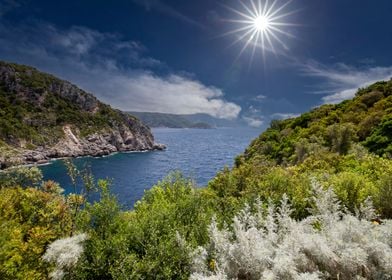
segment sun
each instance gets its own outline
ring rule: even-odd
[[[298,26],[298,24],[288,22],[288,17],[299,11],[297,10],[293,11],[288,9],[292,0],[285,1],[277,0],[272,1],[264,0],[252,0],[246,1],[247,4],[240,0],[240,9],[235,9],[229,6],[224,6],[228,9],[236,14],[237,18],[231,19],[227,19],[226,21],[235,23],[236,28],[222,35],[236,35],[236,39],[231,45],[244,41],[244,45],[240,52],[239,56],[249,47],[253,47],[252,58],[254,56],[256,49],[262,49],[263,58],[265,51],[270,51],[276,54],[285,52],[289,49],[285,41],[287,37],[291,38],[295,37],[290,32],[288,28],[292,26]],[[277,3],[283,3],[280,5]]]
[[[268,29],[270,22],[268,17],[262,15],[255,18],[253,24],[254,24],[254,28],[258,30],[263,32],[267,30],[265,29]]]

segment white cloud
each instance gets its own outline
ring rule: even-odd
[[[275,113],[271,115],[271,118],[274,119],[280,119],[278,120],[292,118],[300,116],[298,115],[300,114],[290,113]]]
[[[263,120],[259,118],[247,117],[244,116],[243,118],[249,126],[256,127],[261,127],[264,123],[264,121]]]
[[[201,82],[177,75],[173,74],[166,77],[160,77],[146,71],[129,76],[117,74],[116,76],[110,77],[110,83],[93,84],[89,87],[94,87],[96,92],[122,92],[125,94],[117,95],[113,95],[108,98],[119,108],[124,110],[141,111],[171,113],[182,114],[205,113],[218,118],[233,119],[237,117],[241,109],[238,105],[222,100],[223,93],[220,89],[210,86],[205,86]]]
[[[70,52],[79,55],[83,55],[87,53],[101,40],[105,39],[105,34],[100,33],[87,28],[79,27],[74,27],[69,30],[62,32],[56,29],[52,26],[48,26],[47,30],[52,32],[50,34],[51,43],[55,46],[57,46]]]
[[[198,22],[188,16],[185,15],[176,9],[160,0],[131,0],[135,3],[144,7],[148,11],[153,9],[157,11],[172,17],[180,20],[191,25],[201,28],[205,28],[205,26]]]
[[[264,95],[261,94],[256,96],[251,100],[258,102],[263,102],[267,97],[268,96]]]
[[[234,103],[226,101],[222,90],[213,86],[206,85],[189,75],[175,73],[155,74],[156,70],[162,70],[164,63],[145,55],[146,50],[139,42],[125,41],[118,35],[109,33],[103,33],[83,27],[75,27],[65,30],[61,30],[54,26],[49,24],[33,22],[22,26],[13,27],[0,23],[0,58],[10,61],[32,65],[43,71],[47,71],[76,84],[87,91],[91,92],[103,101],[119,109],[130,111],[145,111],[183,114],[204,113],[220,118],[235,119],[241,111],[241,107]]]
[[[353,97],[359,88],[365,87],[378,81],[387,80],[391,79],[392,75],[392,66],[388,67],[375,67],[358,68],[342,63],[331,66],[324,65],[315,61],[308,61],[307,63],[299,65],[303,71],[304,75],[319,78],[323,80],[323,90],[315,92],[318,93],[330,93],[322,98],[323,103],[338,103],[346,99],[349,99]]]

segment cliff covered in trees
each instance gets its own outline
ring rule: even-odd
[[[0,62],[0,167],[4,168],[12,165],[36,162],[40,163],[52,158],[82,156],[89,155],[96,156],[105,155],[118,151],[149,150],[162,147],[155,144],[150,129],[136,118],[127,114],[114,109],[98,100],[92,95],[80,89],[76,86],[66,81],[61,80],[51,75],[43,73],[31,67],[3,62]]]

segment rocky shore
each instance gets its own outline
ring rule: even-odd
[[[154,142],[151,133],[138,133],[132,132],[129,128],[123,127],[118,130],[113,130],[100,133],[95,133],[83,138],[78,137],[72,130],[70,126],[63,127],[65,137],[52,147],[38,147],[33,150],[23,148],[13,149],[13,152],[6,154],[0,154],[0,169],[4,169],[15,165],[36,164],[43,164],[48,162],[53,159],[60,158],[65,158],[85,156],[90,156],[97,157],[109,155],[116,152],[143,151],[162,150],[167,149],[165,145]]]

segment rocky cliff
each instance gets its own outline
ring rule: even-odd
[[[165,147],[154,142],[154,138],[149,128],[136,118],[130,115],[114,109],[98,100],[92,95],[65,81],[27,66],[0,62],[0,167],[5,168],[12,165],[34,163],[42,163],[52,158],[86,156],[100,156],[119,151],[136,151],[162,149]]]

